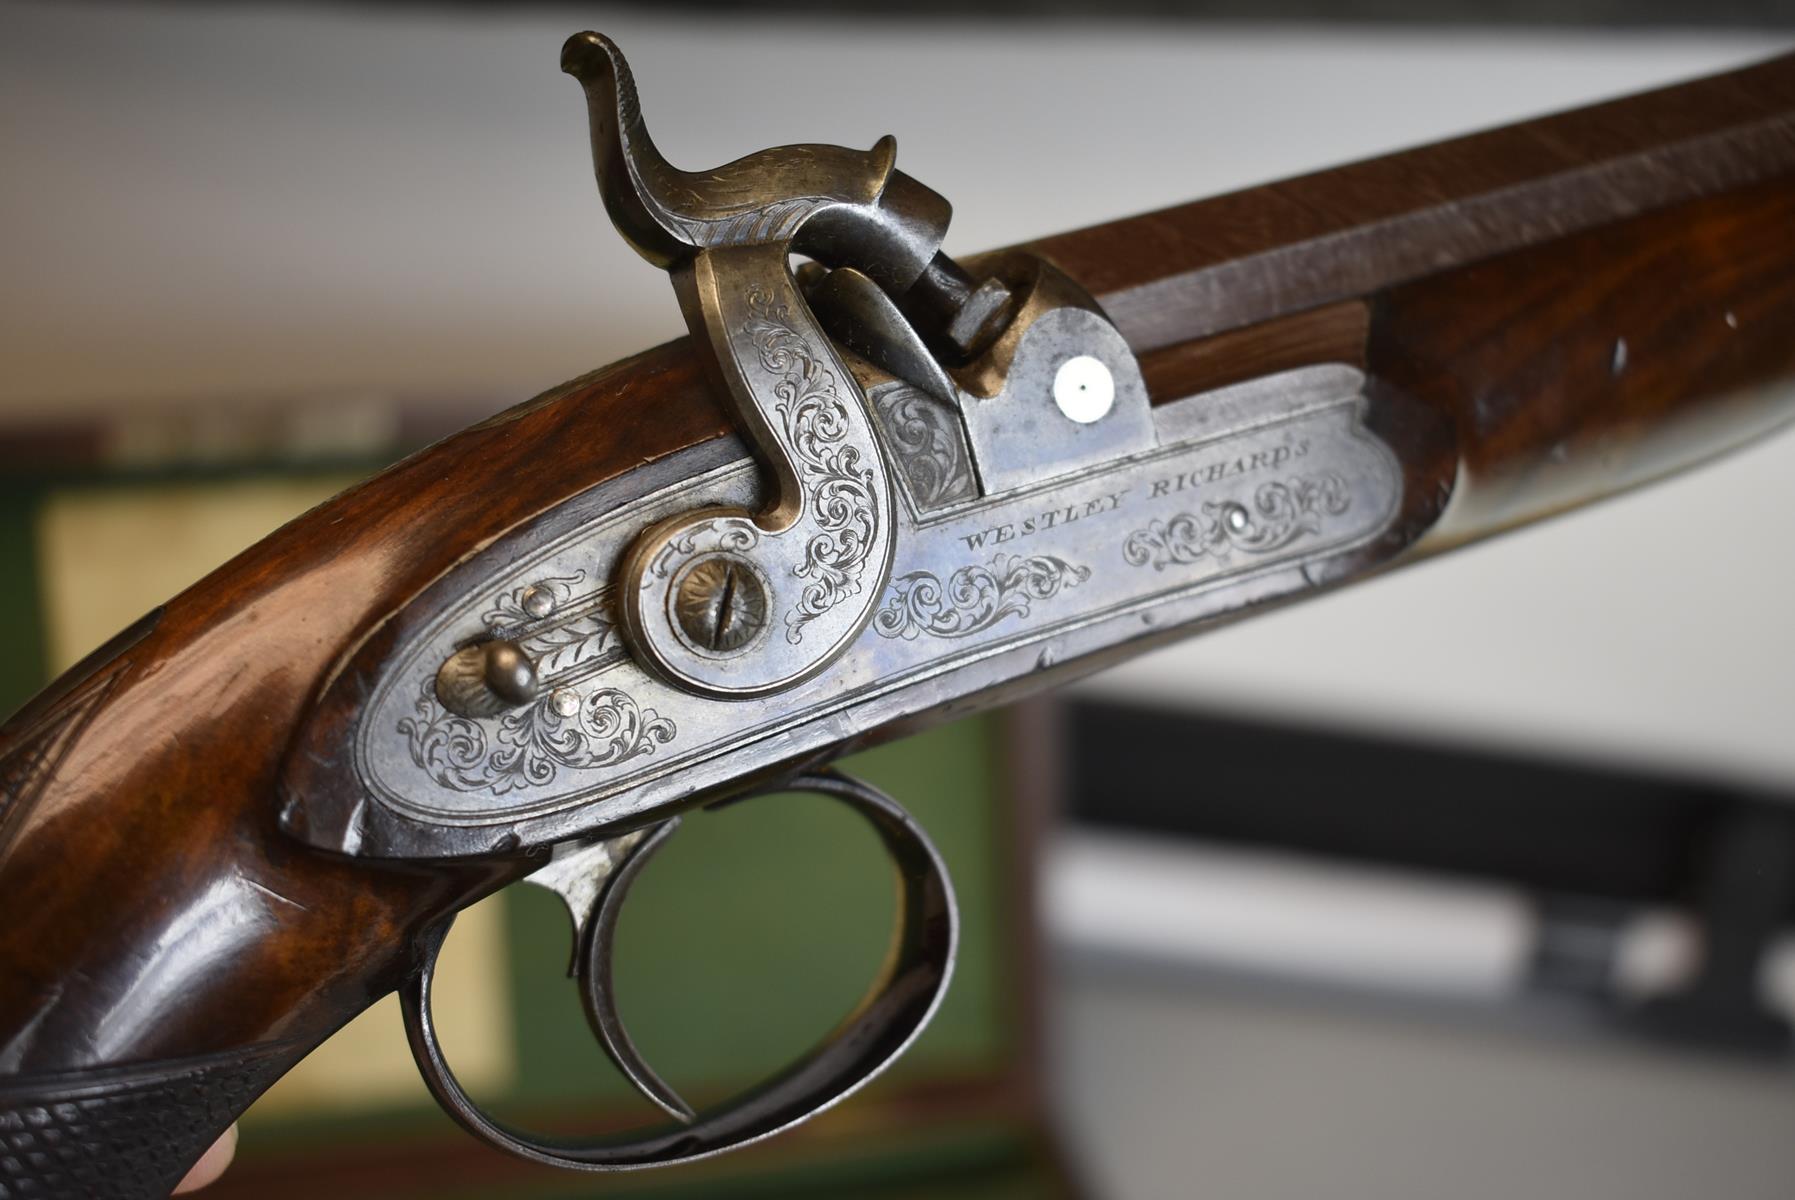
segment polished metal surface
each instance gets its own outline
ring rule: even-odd
[[[499,638],[462,646],[444,661],[435,678],[435,694],[444,708],[460,716],[474,718],[491,717],[528,703],[537,696],[538,682],[536,666],[516,643]]]
[[[635,877],[678,827],[681,819],[676,817],[656,826],[588,844],[571,843],[558,847],[551,863],[524,880],[559,895],[567,907],[573,924],[574,950],[569,973],[579,982],[588,1023],[609,1058],[639,1092],[672,1118],[690,1123],[696,1112],[650,1067],[635,1046],[616,1007],[613,974],[615,928],[622,904]]]
[[[675,583],[672,603],[678,629],[695,648],[714,653],[729,653],[744,647],[765,629],[767,618],[767,587],[758,569],[752,563],[732,555],[718,554],[695,560]]]
[[[952,714],[1096,664],[1190,624],[1311,585],[1311,572],[1381,535],[1397,514],[1403,479],[1395,454],[1365,428],[1364,377],[1347,365],[1308,366],[1153,408],[1133,351],[1089,294],[1050,264],[1027,254],[995,255],[981,281],[939,252],[948,204],[894,169],[891,138],[866,151],[787,145],[696,175],[670,167],[648,138],[626,62],[605,37],[571,38],[562,61],[588,93],[599,187],[618,229],[646,258],[669,270],[688,324],[732,402],[742,437],[695,447],[588,490],[451,570],[412,602],[419,621],[356,652],[334,686],[352,687],[351,786],[288,793],[280,819],[289,833],[345,854],[414,859],[546,852],[530,882],[560,894],[574,922],[573,973],[593,1032],[620,1073],[675,1125],[581,1142],[546,1141],[500,1123],[473,1104],[451,1072],[433,1026],[430,991],[447,923],[432,931],[401,999],[409,1040],[428,1087],[453,1118],[486,1141],[530,1160],[578,1169],[615,1170],[700,1159],[768,1136],[832,1105],[889,1065],[931,1017],[951,976],[958,921],[942,862],[920,829],[888,796],[836,774],[799,769],[899,717]],[[699,1113],[646,1063],[615,1008],[612,961],[617,918],[632,882],[688,811],[769,784],[835,796],[871,822],[897,865],[900,897],[895,945],[869,995],[827,1041],[777,1077],[724,1105]],[[807,254],[802,290],[789,262]]]
[[[798,291],[788,262],[794,252],[863,273],[895,296],[908,291],[936,258],[951,210],[944,199],[894,169],[895,141],[887,136],[867,152],[804,144],[761,151],[711,171],[691,174],[670,166],[649,138],[629,67],[613,42],[599,34],[581,34],[566,43],[562,66],[580,80],[588,95],[596,169],[605,203],[620,231],[649,260],[668,269],[695,339],[709,350],[745,430],[771,468],[778,487],[761,506],[671,515],[641,535],[622,569],[618,612],[624,634],[641,659],[663,679],[701,695],[743,698],[781,691],[821,672],[862,631],[887,577],[893,549],[892,491],[864,398]],[[777,630],[741,641],[691,636],[681,617],[684,582],[693,569],[714,570],[719,555],[738,563],[758,582]]]
[[[1054,268],[1036,260],[1008,264],[1018,291],[1017,312],[1004,332],[981,357],[958,374],[969,393],[960,406],[983,492],[990,495],[1102,466],[1151,450],[1158,442],[1146,387],[1133,351],[1086,292]],[[1089,403],[1100,374],[1108,397],[1100,412]],[[1087,394],[1076,398],[1077,416],[1067,410],[1082,385]]]
[[[632,880],[679,820],[560,853],[531,880],[562,895],[574,917],[575,970],[590,1023],[611,1059],[638,1090],[676,1121],[672,1126],[575,1142],[543,1140],[499,1122],[472,1102],[452,1073],[436,1033],[430,1004],[435,966],[448,924],[429,935],[422,968],[399,993],[407,1034],[427,1085],[451,1116],[476,1135],[519,1156],[546,1164],[592,1171],[624,1170],[702,1159],[770,1136],[836,1104],[879,1074],[905,1050],[931,1018],[951,980],[958,940],[958,919],[951,885],[938,852],[918,825],[890,798],[870,787],[827,771],[803,774],[771,790],[821,793],[844,803],[872,825],[896,868],[898,899],[892,950],[864,998],[825,1041],[780,1074],[728,1102],[697,1112],[655,1074],[635,1049],[614,1006],[611,967],[617,917]]]
[[[719,505],[747,509],[762,501],[760,474],[739,444],[713,443],[642,469],[588,495],[443,577],[432,593],[462,598],[381,658],[351,745],[357,793],[291,796],[282,819],[293,833],[338,851],[385,857],[438,857],[517,849],[636,827],[900,717],[999,701],[1007,685],[1037,688],[1044,670],[1068,673],[1238,607],[1306,588],[1320,566],[1380,535],[1394,515],[1403,484],[1395,455],[1363,426],[1362,375],[1340,364],[1291,371],[1144,410],[1148,433],[1135,451],[992,493],[978,486],[955,414],[900,381],[885,379],[869,388],[875,412],[902,398],[932,423],[897,450],[894,565],[866,626],[824,674],[750,706],[674,687],[633,657],[618,638],[617,571],[641,530],[669,517]],[[436,667],[461,646],[497,635],[516,641],[542,674],[538,699],[494,718],[469,719],[444,709],[434,691]],[[1048,371],[1035,402],[1065,427],[1097,430],[1122,417],[1124,401],[1094,426],[1077,426],[1056,411]],[[547,617],[532,617],[521,601],[535,589],[556,599]],[[916,478],[931,485],[926,499],[912,490]]]
[[[701,174],[671,168],[649,140],[626,62],[608,38],[584,33],[567,42],[563,65],[585,85],[601,194],[619,229],[644,256],[669,270],[697,343],[710,351],[748,442],[699,446],[583,493],[448,572],[411,603],[425,616],[394,641],[356,652],[352,743],[345,784],[287,794],[281,821],[291,834],[339,852],[396,859],[516,852],[632,831],[717,798],[904,716],[953,714],[1100,664],[1187,625],[1309,586],[1318,571],[1385,532],[1404,486],[1394,453],[1366,429],[1362,375],[1347,365],[1309,366],[1153,407],[1132,350],[1087,291],[1038,256],[1008,252],[981,262],[984,283],[939,253],[947,202],[895,170],[890,138],[864,153],[830,146],[780,146]],[[496,712],[496,701],[522,695],[472,649],[505,644],[535,673],[530,699]],[[805,286],[853,355],[826,338],[788,264],[805,253]]]
[[[958,389],[899,306],[870,277],[850,267],[827,271],[819,268],[811,273],[805,287],[805,299],[827,332],[837,343],[882,370],[913,385],[941,403],[958,407]]]

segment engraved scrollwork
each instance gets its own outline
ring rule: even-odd
[[[909,386],[894,386],[880,393],[875,403],[886,438],[886,442],[903,473],[918,507],[926,510],[973,497],[977,492],[971,464],[962,435],[953,418],[938,402]]]
[[[873,618],[873,627],[882,637],[911,639],[924,632],[936,637],[959,638],[988,629],[1009,616],[1027,618],[1033,602],[1047,599],[1090,578],[1091,570],[1050,555],[1026,557],[1000,554],[988,566],[968,565],[953,571],[945,586],[936,574],[925,571],[912,572],[894,580],[890,597]]]
[[[1133,566],[1152,565],[1156,571],[1171,565],[1189,565],[1205,558],[1222,559],[1235,551],[1257,555],[1283,548],[1307,534],[1320,533],[1324,515],[1339,515],[1350,509],[1351,495],[1343,478],[1331,472],[1314,478],[1302,477],[1262,484],[1254,491],[1251,506],[1233,500],[1204,502],[1198,512],[1186,512],[1165,520],[1153,520],[1146,527],[1130,533],[1123,546],[1124,559]]]
[[[688,561],[702,551],[730,553],[744,556],[758,545],[760,535],[751,522],[737,517],[720,517],[691,526],[666,542],[650,563],[650,570],[657,579],[668,579],[681,563]]]
[[[583,770],[616,765],[650,753],[676,736],[677,726],[652,708],[641,708],[629,694],[614,688],[599,689],[578,698],[577,704],[566,704],[566,691],[549,692],[524,708],[498,718],[489,738],[489,723],[448,713],[436,700],[431,680],[426,680],[416,703],[415,715],[400,719],[397,730],[407,738],[413,762],[439,785],[461,792],[488,792],[500,796],[521,788],[548,786],[562,769]]]
[[[616,624],[608,603],[607,588],[583,594],[579,591],[587,576],[583,569],[569,576],[543,578],[514,588],[498,596],[480,618],[492,636],[516,640],[535,665],[539,674],[546,678],[621,651]]]
[[[860,448],[844,444],[853,428],[848,402],[841,395],[834,372],[817,359],[806,339],[791,326],[785,308],[756,287],[746,298],[751,317],[744,327],[764,368],[781,376],[772,388],[787,447],[818,531],[810,539],[795,574],[807,582],[785,619],[788,642],[800,643],[804,626],[861,589],[860,576],[878,534],[874,463],[863,463]]]

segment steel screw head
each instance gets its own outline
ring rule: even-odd
[[[755,638],[765,626],[767,617],[767,593],[758,573],[740,561],[725,555],[715,555],[696,561],[675,581],[671,607],[680,630],[695,648],[715,654],[727,654],[739,650]]]
[[[530,702],[537,695],[538,679],[534,663],[515,642],[497,639],[463,647],[445,661],[436,676],[435,689],[438,700],[450,711],[465,717],[488,717]]]
[[[973,357],[999,335],[1008,319],[1014,298],[1008,288],[996,278],[989,278],[973,290],[948,324],[945,333],[950,342],[966,357]]]
[[[556,599],[550,589],[539,584],[528,586],[521,595],[521,606],[530,616],[539,619],[546,617],[552,613],[556,606]]]

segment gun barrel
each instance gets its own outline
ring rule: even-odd
[[[1449,459],[1433,471],[1454,492],[1451,509],[1412,553],[1430,553],[1620,491],[1744,443],[1788,419],[1795,347],[1795,54],[1732,72],[1038,241],[1029,246],[1065,269],[1096,295],[1135,348],[1158,401],[1280,368],[1340,359],[1367,369],[1376,396],[1415,398],[1450,422]]]

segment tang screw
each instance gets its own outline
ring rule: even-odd
[[[531,702],[537,694],[538,680],[534,663],[514,641],[496,639],[463,647],[448,658],[436,674],[435,689],[437,698],[449,711],[465,717],[488,717]]]
[[[765,627],[767,616],[767,591],[757,572],[743,562],[727,555],[713,555],[694,562],[674,583],[671,608],[679,629],[694,648],[714,654],[729,654],[749,644]]]

